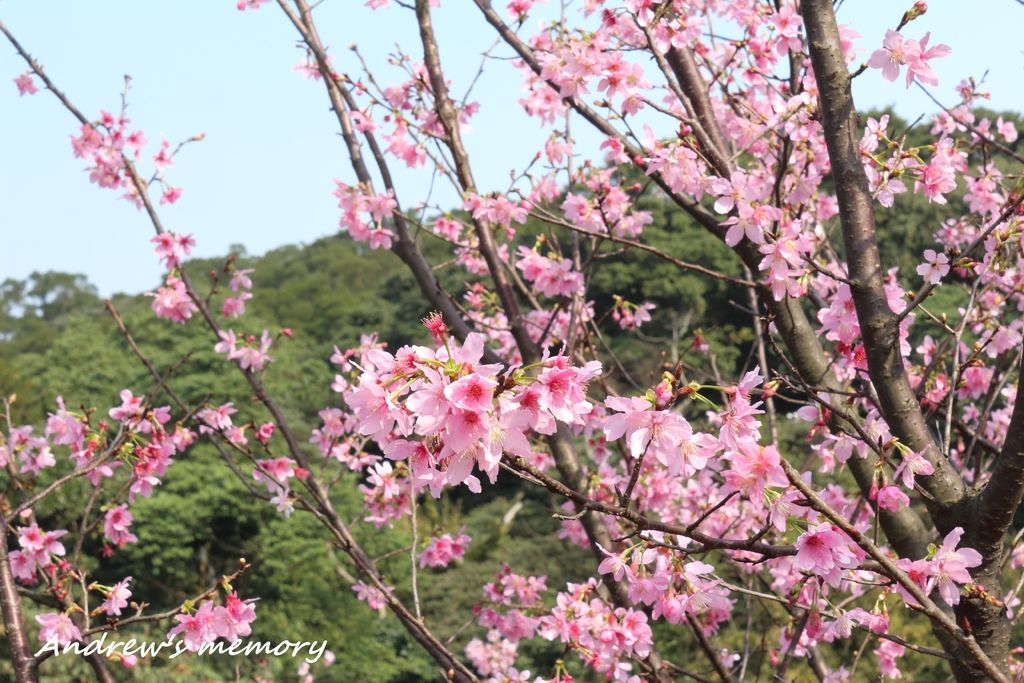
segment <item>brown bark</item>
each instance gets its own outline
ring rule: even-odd
[[[16,587],[8,556],[7,537],[8,526],[0,521],[0,608],[10,650],[15,679],[19,683],[32,683],[37,680],[36,664],[29,647],[24,622],[20,596]]]
[[[884,290],[884,277],[877,244],[872,198],[859,151],[856,116],[847,67],[843,57],[833,8],[829,0],[802,0],[801,10],[808,36],[809,50],[819,92],[820,113],[835,183],[852,295],[864,342],[870,378],[878,396],[880,411],[894,435],[905,445],[921,453],[934,465],[934,474],[919,479],[930,498],[926,502],[938,530],[944,534],[956,526],[967,526],[964,545],[976,546],[978,527],[970,514],[973,501],[962,480],[931,437],[917,398],[911,389],[899,345],[898,317],[890,310]],[[977,644],[1006,676],[1010,629],[1002,608],[980,598],[963,598],[955,610],[959,624],[968,624]],[[984,562],[971,575],[991,595],[1001,595],[1000,584],[1001,538],[1003,529],[991,529],[991,545],[978,548]],[[952,672],[961,681],[990,680],[994,675],[980,666],[975,657],[966,657],[962,647],[949,652],[955,655]]]
[[[1017,397],[1006,436],[989,481],[982,493],[978,502],[975,523],[977,527],[974,536],[980,544],[989,547],[1002,543],[1003,537],[1024,497],[1024,399],[1024,355],[1018,373]]]
[[[855,109],[850,86],[850,78],[840,45],[832,3],[812,0],[802,4],[802,12],[807,30],[812,63],[818,86],[821,118],[836,191],[851,289],[867,357],[870,378],[878,395],[880,411],[895,436],[908,447],[923,453],[936,470],[931,476],[922,478],[922,484],[934,501],[932,507],[940,530],[946,531],[956,524],[946,525],[943,520],[952,521],[951,510],[964,500],[965,488],[959,475],[939,450],[929,432],[918,402],[910,386],[900,349],[897,316],[889,307],[884,288],[885,281],[877,244],[872,198],[860,154]]]

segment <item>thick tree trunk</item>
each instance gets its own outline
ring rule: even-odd
[[[958,525],[966,527],[965,545],[972,545],[975,500],[930,434],[908,378],[899,347],[898,319],[889,307],[884,291],[884,276],[877,245],[872,196],[860,156],[855,108],[846,63],[842,53],[832,3],[827,0],[803,0],[800,7],[807,31],[810,55],[818,86],[821,117],[835,184],[853,298],[864,342],[870,378],[877,393],[882,415],[899,441],[924,455],[935,468],[934,474],[921,480],[931,499],[926,503],[937,528],[943,535]],[[955,610],[958,625],[973,636],[988,657],[1008,676],[1009,623],[1000,607],[980,597],[964,598]],[[975,579],[992,597],[1001,595],[999,569],[1002,556],[1002,530],[988,547],[978,548],[985,562],[972,573]],[[988,680],[956,643],[936,632],[946,649],[954,656],[953,673],[959,681]]]
[[[30,650],[24,625],[20,598],[15,583],[8,556],[7,541],[7,527],[0,522],[0,608],[10,650],[16,683],[32,683],[37,681],[35,660]]]

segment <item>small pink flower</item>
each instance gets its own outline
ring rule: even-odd
[[[36,94],[35,93],[39,91],[30,73],[24,73],[15,78],[14,81],[17,87],[20,96]]]
[[[460,379],[445,387],[444,394],[451,402],[455,406],[464,410],[479,412],[488,410],[492,404],[493,394],[497,385],[495,381],[475,373]]]
[[[254,269],[240,269],[233,272],[230,282],[230,288],[233,292],[237,292],[243,289],[251,289],[253,285],[249,275],[254,272]]]
[[[980,565],[983,557],[975,550],[971,548],[957,548],[964,531],[961,527],[955,527],[944,539],[942,545],[933,559],[934,571],[939,592],[947,604],[952,605],[958,604],[960,597],[959,585],[973,581],[968,569]]]
[[[217,635],[214,629],[215,617],[213,613],[213,604],[208,601],[201,605],[195,614],[179,614],[174,617],[179,624],[168,631],[168,639],[180,634],[184,634],[183,638],[187,649],[192,652],[198,651],[202,646],[215,640]]]
[[[257,440],[265,446],[275,431],[275,424],[272,422],[266,422],[257,429],[256,436]]]
[[[856,565],[856,557],[850,552],[848,538],[836,529],[827,521],[810,528],[798,538],[795,544],[797,551],[794,561],[794,567],[820,575],[828,574],[835,567],[847,567]]]
[[[367,603],[370,608],[383,613],[387,606],[386,596],[378,589],[360,582],[357,582],[351,586],[359,599]]]
[[[133,521],[133,516],[129,511],[125,503],[110,510],[106,513],[104,527],[104,534],[115,546],[119,547],[129,543],[133,543],[138,540],[137,536],[130,532],[129,528]]]
[[[125,389],[119,394],[122,401],[122,406],[109,410],[109,416],[113,419],[119,421],[124,421],[130,418],[140,417],[143,409],[142,404],[143,396],[134,397],[131,391]]]
[[[173,204],[178,200],[183,193],[183,188],[167,187],[161,197],[160,204]]]
[[[244,291],[233,297],[226,297],[223,304],[222,312],[225,317],[237,318],[244,314],[246,309],[246,301],[252,298],[253,295],[250,292]]]
[[[171,320],[178,323],[185,323],[198,309],[192,300],[183,281],[179,278],[174,276],[168,276],[164,287],[159,288],[156,292],[147,294],[153,298],[152,309],[157,316]]]
[[[1004,141],[1010,144],[1014,143],[1018,137],[1018,132],[1013,121],[1004,121],[1002,117],[998,117],[996,124],[996,128],[1000,136],[1003,137]]]
[[[445,567],[455,560],[462,558],[471,539],[468,535],[460,533],[453,538],[449,533],[431,540],[419,557],[419,567]]]
[[[879,490],[877,496],[877,505],[882,509],[894,512],[902,508],[908,507],[910,503],[909,497],[897,486],[889,485]]]
[[[73,641],[80,641],[82,637],[81,632],[66,613],[46,613],[35,616],[36,621],[42,626],[38,636],[39,640],[45,642],[55,641],[58,645],[62,647]]]
[[[893,475],[894,479],[899,480],[906,489],[913,489],[914,485],[915,476],[919,475],[926,476],[931,475],[934,471],[934,467],[923,455],[923,453],[913,452],[905,452],[903,455],[903,461],[897,468]]]
[[[243,601],[234,593],[230,593],[226,597],[224,606],[216,607],[213,611],[213,619],[212,628],[216,635],[224,638],[230,642],[234,642],[240,638],[251,634],[251,623],[256,618],[254,606],[251,601]]]
[[[919,41],[905,38],[896,31],[888,30],[883,41],[883,46],[872,54],[868,62],[868,67],[881,69],[883,78],[893,82],[899,77],[900,69],[903,65],[908,65],[906,84],[908,88],[915,79],[925,84],[938,85],[938,80],[928,63],[929,60],[946,56],[952,52],[948,45],[941,44],[928,49],[927,45],[930,38],[929,32]]]
[[[422,319],[422,322],[434,340],[438,344],[444,344],[447,338],[448,330],[446,325],[440,312],[434,311],[428,316]]]
[[[950,272],[950,262],[948,256],[944,253],[938,253],[934,250],[930,249],[925,249],[924,254],[925,262],[917,267],[916,271],[927,282],[934,285],[940,284],[942,279]]]
[[[119,616],[123,608],[127,607],[129,598],[131,597],[132,593],[127,587],[133,578],[129,576],[120,582],[111,587],[106,599],[99,607],[110,616]]]

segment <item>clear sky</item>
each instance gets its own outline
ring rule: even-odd
[[[309,242],[338,229],[332,179],[352,177],[322,86],[291,71],[302,56],[292,27],[273,2],[254,13],[236,11],[233,0],[0,0],[0,18],[87,116],[118,108],[123,74],[134,77],[129,112],[134,125],[144,130],[154,153],[162,135],[174,143],[202,131],[207,139],[185,149],[167,178],[186,191],[178,203],[162,211],[168,229],[196,235],[199,256],[222,254],[233,244],[243,244],[253,254],[285,244]],[[47,92],[19,98],[12,80],[26,68],[6,41],[0,41],[0,279],[25,277],[34,270],[82,272],[105,294],[150,290],[160,274],[148,240],[152,233],[143,215],[113,193],[90,184],[67,140],[77,124]],[[932,0],[927,14],[904,30],[915,39],[930,29],[933,41],[952,45],[953,55],[933,63],[941,81],[936,93],[944,102],[955,102],[954,85],[965,76],[983,77],[994,109],[1024,111],[1024,60],[1020,40],[1024,7],[1012,0]],[[467,139],[482,191],[507,186],[509,169],[523,167],[545,138],[518,110],[519,78],[507,61],[492,61],[473,95],[483,106]],[[397,42],[418,56],[414,20],[406,10],[368,11],[361,0],[326,0],[316,12],[321,35],[336,57],[338,71],[358,72],[347,46],[357,42],[383,81],[395,74],[381,64]],[[444,0],[435,17],[444,62],[456,93],[464,92],[493,37],[469,0]],[[911,1],[845,0],[839,17],[862,34],[860,59],[879,46],[886,27],[893,27]],[[907,119],[937,110],[916,88],[885,82],[871,69],[854,82],[859,109],[891,105]],[[408,206],[423,198],[429,184],[429,171],[398,173],[399,195]],[[596,141],[575,127],[581,152]],[[456,197],[450,193],[434,197],[450,204]]]

